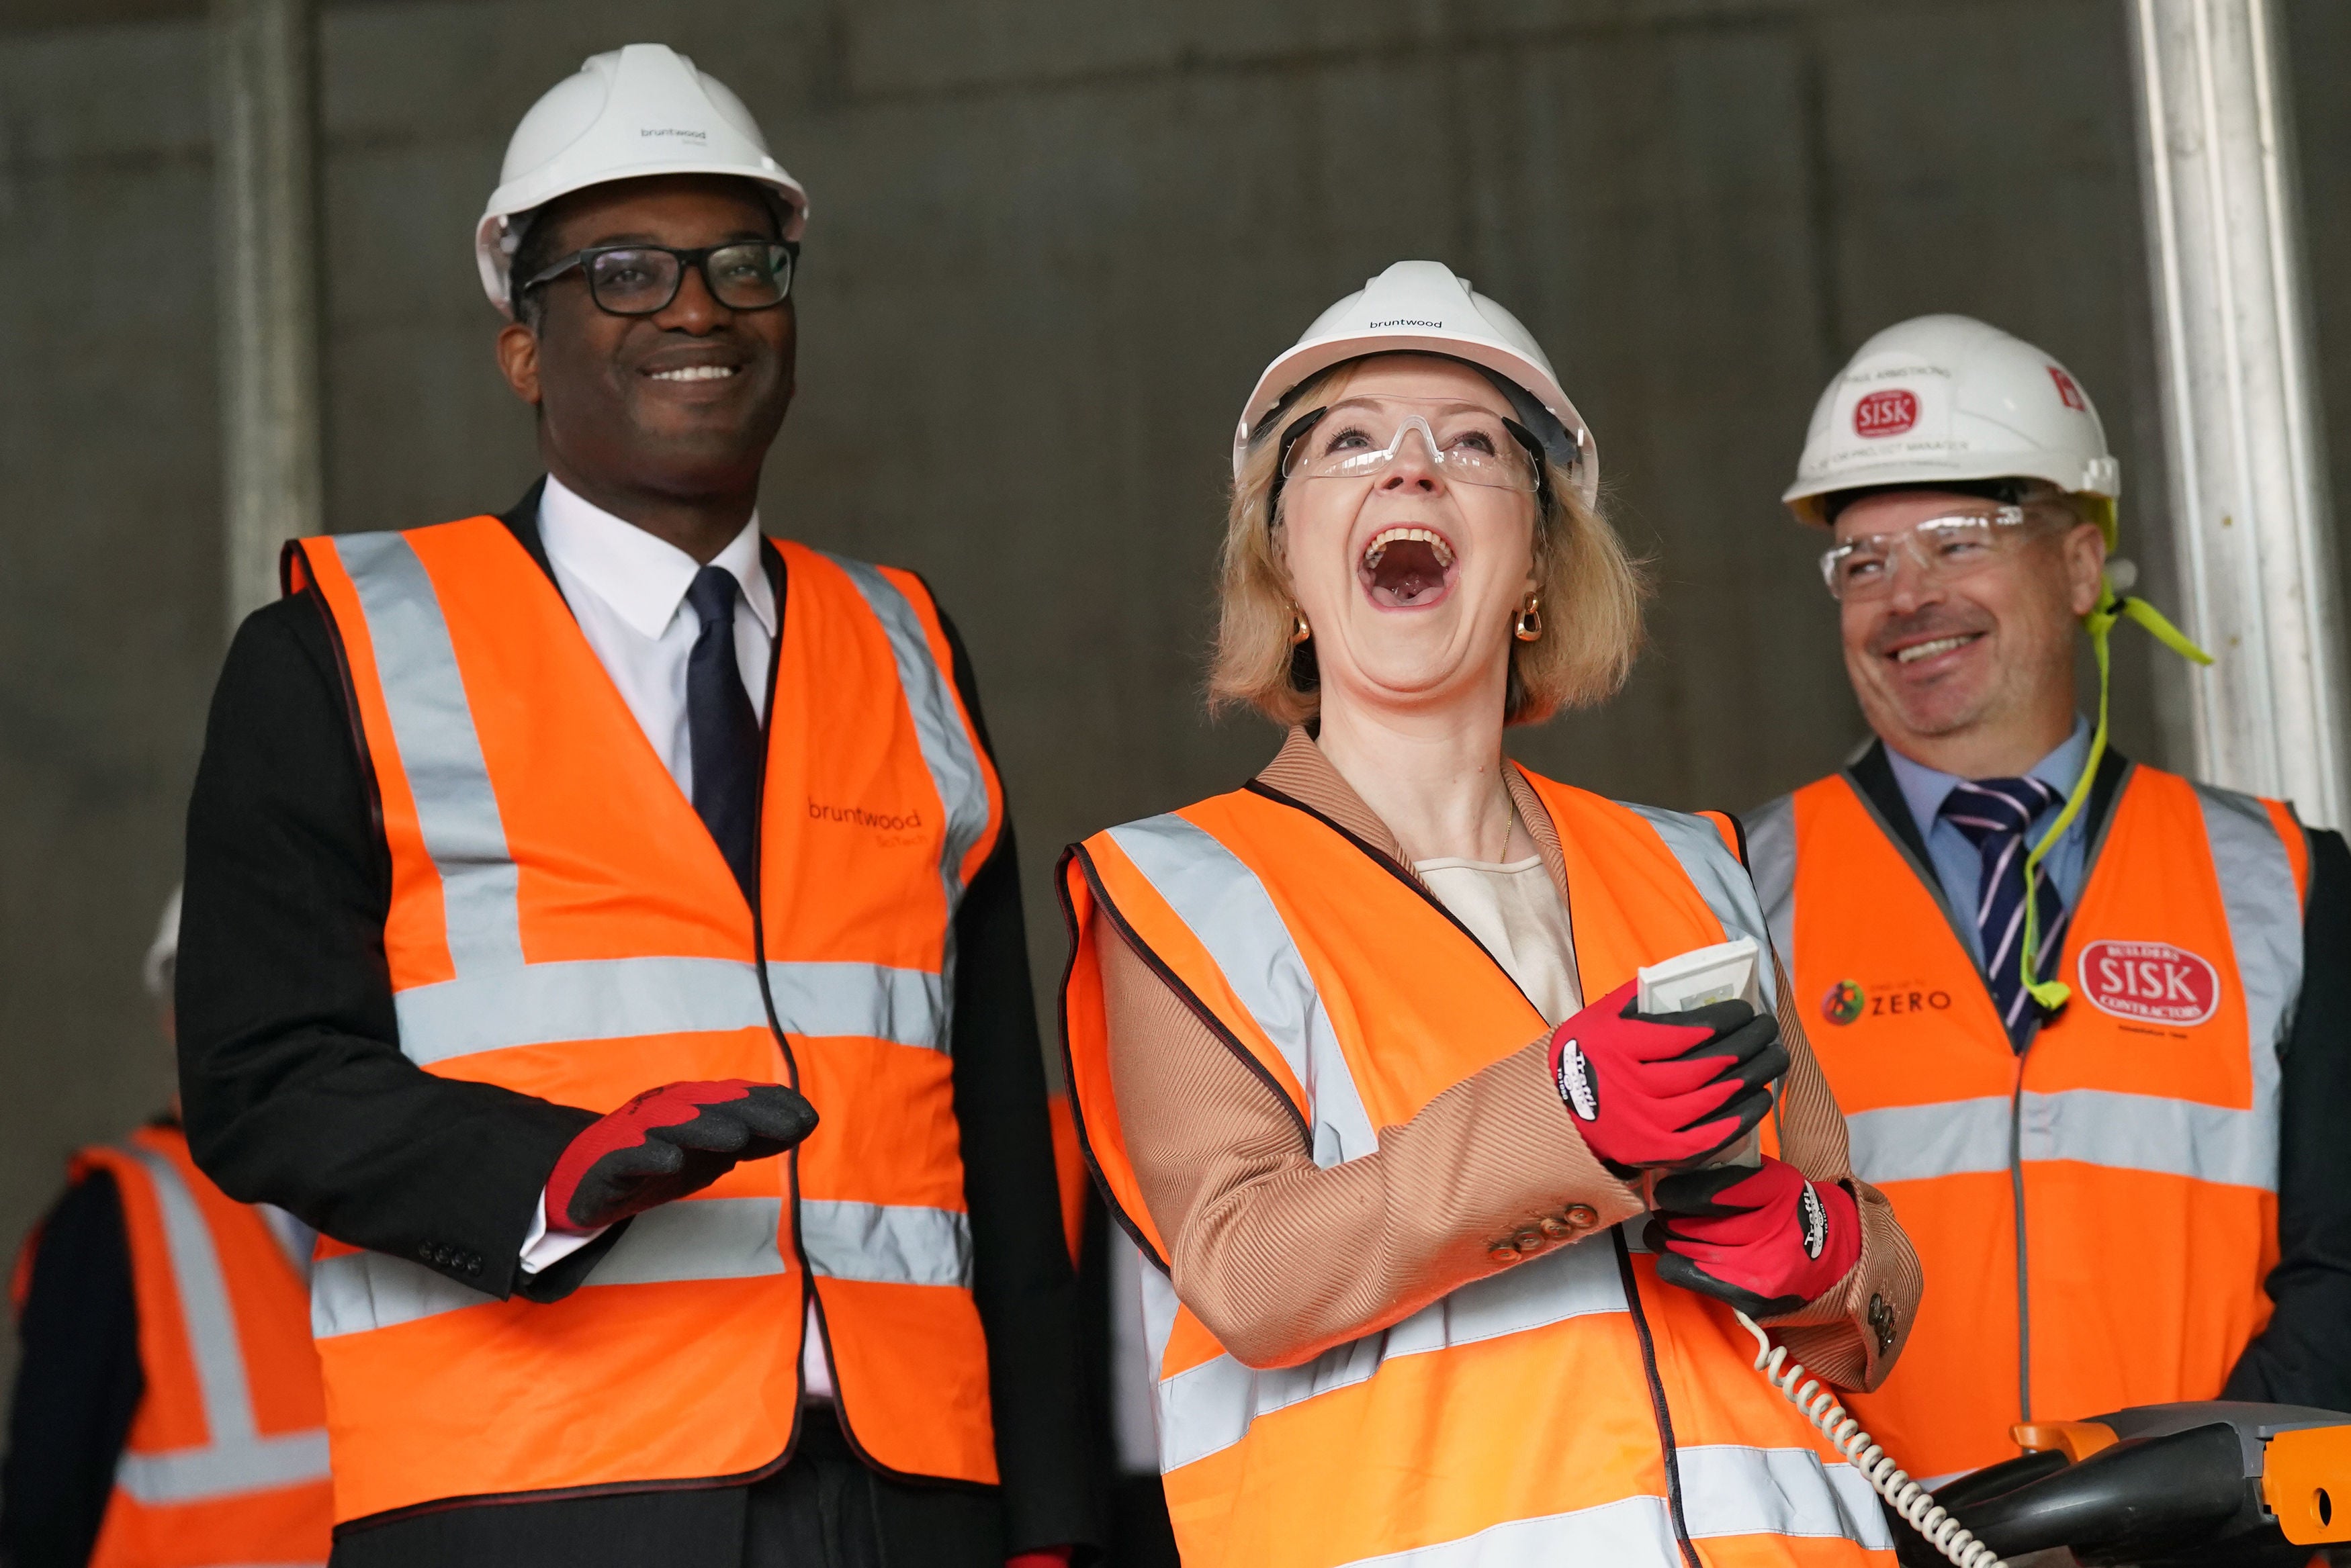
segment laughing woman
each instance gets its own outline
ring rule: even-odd
[[[1769,941],[1727,822],[1612,803],[1506,762],[1502,731],[1613,693],[1638,640],[1639,580],[1595,507],[1595,448],[1539,347],[1512,317],[1436,263],[1403,262],[1331,309],[1260,379],[1237,438],[1213,693],[1292,726],[1277,757],[1243,790],[1093,836],[1063,860],[1074,951],[1063,1004],[1071,1066],[1089,1151],[1120,1219],[1158,1267],[1145,1275],[1163,1471],[1186,1563],[1240,1568],[1322,1568],[1349,1563],[1842,1564],[1892,1557],[1870,1487],[1754,1375],[1743,1310],[1822,1376],[1873,1386],[1899,1352],[1919,1290],[1915,1258],[1881,1196],[1851,1176],[1844,1123],[1799,1033],[1737,1002],[1655,1019],[1634,1011],[1635,968],[1743,935]],[[1715,1164],[1774,1107],[1761,1165]]]

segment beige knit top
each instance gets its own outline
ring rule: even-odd
[[[1380,1128],[1377,1151],[1328,1168],[1319,1168],[1289,1106],[1208,1029],[1107,924],[1100,946],[1113,1090],[1143,1199],[1169,1249],[1176,1293],[1231,1355],[1253,1367],[1297,1366],[1332,1346],[1385,1327],[1501,1266],[1495,1255],[1573,1245],[1643,1211],[1641,1200],[1586,1148],[1550,1076],[1546,1035],[1443,1092],[1404,1126]],[[1922,1284],[1917,1257],[1883,1196],[1852,1176],[1844,1123],[1782,983],[1779,1015],[1792,1060],[1776,1110],[1782,1155],[1815,1180],[1840,1180],[1857,1198],[1864,1230],[1861,1259],[1838,1287],[1775,1324],[1792,1355],[1841,1386],[1876,1387],[1907,1339]],[[1261,780],[1343,826],[1404,867],[1401,847],[1302,730],[1295,728]],[[1531,786],[1509,766],[1504,777],[1562,902],[1566,872],[1555,828]]]

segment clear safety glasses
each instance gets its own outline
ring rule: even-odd
[[[1284,431],[1280,474],[1283,481],[1375,479],[1410,452],[1449,482],[1533,494],[1541,489],[1541,446],[1532,434],[1512,420],[1473,404],[1363,396],[1308,412]]]
[[[1867,600],[1890,591],[1897,556],[1904,556],[1925,583],[1945,583],[1977,571],[2022,542],[2027,514],[2022,506],[2007,505],[1991,512],[1930,518],[1896,532],[1855,537],[1830,549],[1821,556],[1820,566],[1828,589],[1839,601]]]

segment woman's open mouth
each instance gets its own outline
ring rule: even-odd
[[[1358,566],[1358,577],[1372,603],[1378,607],[1395,609],[1429,607],[1444,600],[1451,584],[1457,555],[1448,540],[1433,529],[1410,524],[1384,528],[1372,538]]]

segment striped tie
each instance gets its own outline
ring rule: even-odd
[[[2015,1050],[2022,1050],[2032,1005],[2021,974],[2021,948],[2024,939],[2025,865],[2030,850],[2026,834],[2034,817],[2059,802],[2055,787],[2031,776],[1959,782],[1946,799],[1939,814],[1978,846],[1981,867],[1979,900],[1975,915],[1990,991]],[[2041,960],[2037,979],[2047,980],[2053,970],[2067,914],[2061,897],[2045,871],[2037,877],[2036,906]]]

